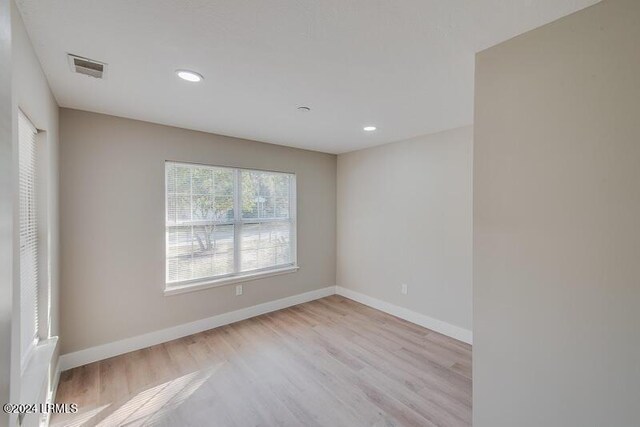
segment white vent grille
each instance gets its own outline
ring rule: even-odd
[[[70,54],[68,54],[69,61],[72,71],[76,73],[82,74],[99,79],[103,79],[106,71],[106,64],[101,62],[78,56]]]

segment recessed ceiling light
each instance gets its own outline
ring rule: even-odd
[[[374,126],[365,126],[363,129],[364,131],[371,132],[376,130],[377,128]]]
[[[192,71],[186,70],[176,70],[176,74],[182,79],[191,82],[199,82],[203,80],[203,76],[200,74]]]
[[[311,111],[311,108],[306,106],[301,106],[297,107],[297,110],[301,112],[307,112]]]

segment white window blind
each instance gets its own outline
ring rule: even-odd
[[[168,286],[238,276],[295,265],[295,174],[166,162],[166,281]]]
[[[37,174],[37,161],[36,138],[37,131],[33,125],[23,113],[19,111],[18,141],[19,149],[18,155],[19,161],[19,212],[20,246],[20,275],[21,363],[24,368],[38,340],[38,236]]]

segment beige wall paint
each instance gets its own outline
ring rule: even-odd
[[[338,210],[337,283],[341,286],[469,330],[472,326],[471,254],[472,250],[472,127],[466,127],[454,130],[345,154],[338,156]],[[401,295],[401,283],[409,284],[409,295]]]
[[[39,270],[39,282],[41,290],[50,289],[50,302],[48,306],[49,295],[43,293],[39,301],[39,321],[41,328],[41,336],[46,336],[49,329],[52,336],[59,335],[59,312],[58,308],[59,282],[59,227],[58,204],[58,106],[36,56],[17,7],[12,2],[11,19],[12,43],[12,95],[14,166],[14,247],[13,258],[14,272],[19,272],[19,221],[17,205],[17,156],[18,136],[17,132],[18,108],[23,111],[40,132],[37,140],[43,149],[39,154],[40,165],[38,171],[42,174],[40,191],[43,198],[39,199],[39,209],[43,214],[46,225],[39,229],[43,262]],[[14,361],[14,396],[19,395],[20,374],[19,349],[19,322],[15,322],[13,341]],[[14,273],[14,304],[19,304],[19,274]],[[50,368],[52,375],[57,363],[57,354],[52,361]],[[19,317],[16,310],[14,320]]]
[[[62,352],[67,353],[162,329],[265,302],[329,286],[335,285],[335,226],[336,156],[170,127],[76,110],[61,109],[61,225],[64,238],[62,242]],[[293,172],[297,173],[298,207],[298,272],[244,283],[244,295],[236,298],[233,285],[164,297],[164,160],[173,160]]]
[[[640,1],[617,0],[604,2],[480,53],[477,57],[474,168],[474,427],[637,426],[640,421],[640,116],[640,24]]]

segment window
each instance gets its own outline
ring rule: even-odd
[[[296,269],[295,174],[170,162],[166,162],[166,279],[167,291],[204,284],[213,285],[228,283],[239,279]]]
[[[20,306],[21,366],[24,370],[34,349],[38,342],[38,287],[39,275],[38,266],[39,262],[37,184],[37,155],[36,138],[37,130],[25,115],[20,110],[18,119],[19,207],[19,250],[20,278]]]

